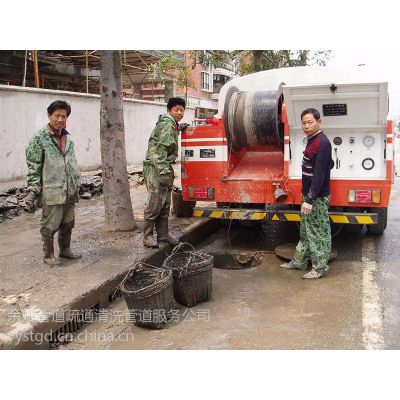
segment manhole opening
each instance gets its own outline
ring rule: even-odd
[[[260,264],[262,259],[260,252],[239,251],[235,251],[225,252],[220,252],[212,253],[214,257],[214,267],[224,269],[240,269],[251,268],[256,266]]]

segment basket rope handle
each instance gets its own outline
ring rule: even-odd
[[[184,275],[183,274],[185,270],[185,275],[187,275],[187,270],[189,265],[191,264],[192,260],[193,254],[195,254],[195,250],[189,252],[189,257],[187,262],[184,267],[179,270],[179,276],[180,278]]]
[[[180,252],[183,253],[189,253],[189,257],[188,260],[185,265],[181,268],[179,268],[179,278],[183,276],[183,273],[187,274],[187,270],[189,265],[191,264],[193,256],[196,252],[195,248],[189,243],[183,242],[181,242],[173,249],[171,253],[166,259],[164,262],[173,258],[173,256],[174,256]],[[191,249],[191,251],[182,251],[182,249],[185,245]]]
[[[185,246],[190,247],[191,251],[195,252],[196,251],[194,247],[189,243],[185,242],[182,242],[175,246],[171,253],[171,255],[174,254],[178,253],[178,252],[183,250],[181,249]]]
[[[125,277],[121,282],[119,286],[121,286],[122,287],[126,280],[130,278],[136,269],[136,268],[137,263],[134,267],[129,270]],[[118,289],[118,286],[117,288],[114,292],[113,294],[115,294]]]
[[[127,273],[127,274],[123,280],[121,281],[120,286],[122,286],[124,282],[132,276],[132,275],[139,267],[144,266],[149,267],[153,269],[161,269],[159,268],[154,266],[143,262],[137,262]],[[118,289],[118,286],[117,288],[113,294],[115,294]]]

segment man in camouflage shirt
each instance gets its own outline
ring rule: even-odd
[[[54,247],[53,243],[54,235],[58,231],[59,256],[71,259],[79,258],[80,254],[74,254],[70,248],[72,230],[74,226],[75,214],[75,203],[79,200],[80,173],[75,154],[74,145],[68,133],[65,128],[67,119],[71,112],[71,107],[67,102],[58,100],[50,104],[47,109],[49,121],[47,125],[35,132],[26,150],[26,158],[28,169],[27,181],[28,191],[24,207],[27,212],[34,212],[40,197],[43,207],[40,232],[41,232],[43,243],[44,263],[50,266],[61,264],[54,256]]]
[[[302,201],[301,210],[302,216],[300,224],[300,239],[292,260],[288,263],[282,264],[281,268],[306,270],[310,257],[312,264],[312,270],[303,276],[304,279],[317,279],[326,275],[329,271],[328,261],[331,249],[331,231],[328,211],[330,198],[330,171],[333,166],[331,154],[332,150],[330,142],[321,129],[320,113],[317,109],[310,108],[303,111],[301,115],[302,128],[307,136],[307,142],[302,161]]]
[[[185,130],[188,124],[178,124],[182,119],[184,115],[186,104],[182,98],[175,97],[169,100],[167,106],[167,114],[161,115],[158,120],[154,129],[151,134],[148,144],[148,148],[143,165],[143,173],[149,195],[148,202],[144,211],[144,245],[148,247],[157,247],[161,244],[168,244],[175,245],[179,242],[168,233],[168,221],[174,177],[174,172],[172,166],[178,155],[178,138],[179,130]],[[156,227],[157,235],[157,241],[154,240],[153,233],[154,226]]]

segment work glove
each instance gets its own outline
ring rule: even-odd
[[[164,175],[160,175],[160,187],[165,188],[167,188],[171,186],[170,180],[171,182],[171,178],[170,174],[162,174]]]
[[[311,213],[313,205],[312,207],[312,205],[305,202],[303,202],[301,206],[301,213],[305,215],[309,215]]]
[[[181,131],[182,132],[186,130],[186,128],[190,126],[190,124],[186,123],[180,123],[179,125],[179,129],[178,127],[179,131]]]
[[[175,163],[177,156],[178,155],[171,155],[167,157],[167,161],[172,164],[176,164]]]
[[[26,197],[23,199],[22,204],[22,208],[27,212],[33,213],[36,209],[38,204],[38,196],[35,192],[31,191],[29,191]]]

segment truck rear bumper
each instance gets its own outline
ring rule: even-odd
[[[280,222],[299,222],[301,219],[301,215],[300,211],[288,210],[267,210],[218,208],[213,208],[195,207],[193,213],[193,217],[209,218],[213,218],[231,220],[275,221]],[[370,225],[378,223],[378,213],[334,212],[329,212],[329,216],[332,223],[349,224],[365,224]]]

